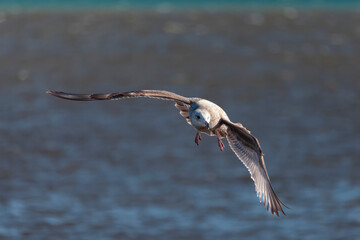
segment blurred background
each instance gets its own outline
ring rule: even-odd
[[[0,191],[0,239],[295,239],[360,239],[360,120],[360,13],[358,1],[278,1],[274,0],[252,1],[162,1],[19,1],[1,0],[0,5]],[[164,89],[184,95],[206,98],[222,106],[234,122],[240,122],[257,136],[265,153],[267,168],[277,195],[290,209],[285,209],[287,216],[278,218],[269,214],[259,202],[247,170],[227,146],[223,152],[218,149],[216,138],[204,137],[199,147],[194,144],[195,131],[179,114],[172,103],[151,99],[144,99],[104,102],[74,102],[57,99],[44,93],[48,89],[83,93],[124,91],[143,89]]]

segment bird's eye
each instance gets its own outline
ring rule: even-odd
[[[197,117],[195,118],[200,119],[200,116],[198,115],[195,116]]]

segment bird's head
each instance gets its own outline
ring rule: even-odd
[[[207,111],[203,109],[196,109],[190,114],[190,118],[191,124],[195,127],[200,128],[204,128],[209,129],[210,117],[210,113]]]

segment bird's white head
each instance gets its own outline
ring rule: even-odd
[[[197,128],[204,128],[208,129],[209,128],[210,118],[210,114],[207,110],[201,109],[197,109],[191,112],[190,113],[190,120],[192,125]]]

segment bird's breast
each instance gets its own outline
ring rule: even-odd
[[[226,137],[227,133],[226,129],[228,128],[224,125],[223,125],[219,127],[214,129],[208,129],[204,127],[196,127],[196,128],[199,132],[204,133],[210,136],[215,136],[219,135],[220,138],[222,138]],[[217,132],[217,133],[215,132],[216,130]]]
[[[200,132],[209,134],[207,133],[210,132],[209,129],[208,129],[205,127],[194,127]]]

